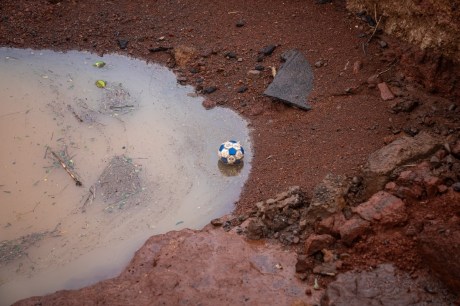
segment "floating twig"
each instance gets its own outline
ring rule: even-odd
[[[82,213],[85,213],[86,211],[86,207],[88,203],[92,203],[96,196],[96,185],[94,185],[90,187],[88,196],[85,201],[81,208]]]
[[[54,151],[50,150],[53,155],[58,161],[62,167],[75,182],[77,186],[82,186],[82,183],[74,173],[72,173],[72,172],[65,163]]]
[[[120,109],[129,108],[133,108],[136,106],[132,105],[124,105],[120,106],[109,106],[109,109]]]
[[[71,105],[67,105],[68,110],[71,111],[71,112],[74,116],[80,123],[84,122],[82,118],[78,115],[72,107]]]

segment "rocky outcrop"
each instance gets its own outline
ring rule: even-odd
[[[35,297],[15,303],[18,305],[187,305],[290,305],[294,303],[318,303],[318,297],[305,295],[305,285],[295,278],[295,254],[283,251],[279,246],[272,246],[262,243],[247,243],[244,238],[233,232],[226,232],[221,228],[209,228],[199,231],[184,230],[151,237],[135,255],[131,262],[120,276],[79,290],[67,290],[41,297]]]
[[[458,21],[460,18],[460,2],[447,0],[405,0],[401,1],[387,0],[380,1],[376,0],[347,0],[347,7],[354,12],[365,12],[375,19],[374,14],[383,17],[380,26],[388,33],[419,46],[423,49],[430,48],[447,57],[460,61],[460,50],[459,46],[460,36],[460,25]]]
[[[438,296],[433,295],[422,289],[421,286],[414,286],[414,282],[409,275],[398,270],[390,264],[383,264],[369,271],[352,271],[341,274],[327,288],[323,299],[321,305],[326,306],[379,305],[389,306],[398,305],[402,306],[417,305],[444,305],[444,301]]]
[[[440,146],[440,140],[431,136],[427,132],[423,132],[414,137],[405,136],[398,139],[373,153],[369,156],[365,171],[366,187],[366,194],[371,195],[382,189],[389,180],[389,176],[397,167],[409,162],[415,161],[426,157],[435,152]]]

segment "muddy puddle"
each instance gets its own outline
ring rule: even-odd
[[[5,305],[25,297],[66,289],[78,288],[118,274],[145,240],[152,235],[185,228],[200,228],[212,219],[232,210],[250,170],[250,143],[247,123],[230,110],[217,108],[207,111],[201,106],[202,98],[195,96],[192,87],[178,85],[174,74],[165,68],[117,55],[107,55],[102,58],[89,53],[73,52],[61,53],[0,48],[0,248],[0,304]],[[230,139],[238,139],[246,150],[244,167],[227,169],[219,166],[216,153],[220,143]],[[106,82],[105,88],[98,88],[95,84],[99,79]],[[92,65],[99,60],[107,64],[100,69]]]

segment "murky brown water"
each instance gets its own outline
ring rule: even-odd
[[[0,304],[5,305],[21,298],[67,288],[77,288],[117,274],[131,258],[135,250],[151,235],[182,228],[200,228],[213,218],[231,211],[250,170],[250,145],[247,124],[232,111],[218,108],[206,112],[201,105],[202,99],[193,96],[193,88],[176,85],[175,76],[165,68],[117,55],[108,55],[101,58],[92,54],[75,52],[61,53],[0,48],[0,240],[14,246],[9,257],[4,254],[0,263]],[[233,169],[232,176],[225,175],[217,164],[216,152],[221,142],[230,139],[239,139],[246,150],[245,164],[239,173]],[[130,167],[126,173],[105,172],[104,180],[114,179],[110,182],[97,181],[116,155]],[[58,156],[83,185],[78,187],[53,154]],[[107,87],[103,89],[95,87],[95,80],[107,80]],[[101,59],[108,64],[100,69],[91,65]],[[107,190],[118,192],[121,198],[107,197]]]

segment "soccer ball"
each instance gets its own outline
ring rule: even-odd
[[[219,160],[225,164],[233,165],[234,164],[238,164],[243,161],[244,155],[244,150],[242,146],[241,146],[239,142],[232,140],[222,143],[219,148],[218,153]]]

